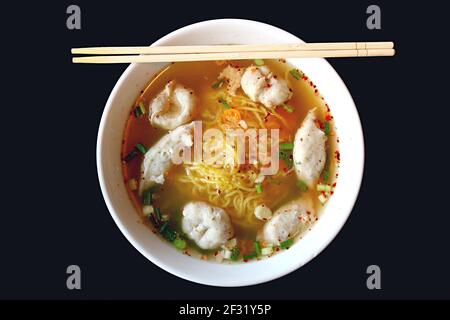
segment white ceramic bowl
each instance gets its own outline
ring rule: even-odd
[[[320,219],[306,236],[289,249],[262,261],[230,265],[207,262],[183,255],[167,243],[161,240],[139,221],[139,216],[128,197],[122,175],[120,153],[123,130],[133,102],[136,97],[155,73],[161,69],[162,64],[131,64],[120,78],[111,93],[104,110],[99,129],[97,144],[97,163],[99,179],[103,195],[109,210],[117,226],[136,249],[156,265],[177,276],[198,283],[219,286],[243,286],[256,284],[272,280],[287,274],[301,267],[321,252],[333,239],[342,227],[349,215],[356,200],[362,179],[364,160],[364,146],[361,126],[356,107],[344,83],[335,71],[324,59],[319,58],[309,59],[289,59],[290,63],[304,71],[311,80],[315,83],[329,105],[333,114],[340,142],[341,164],[335,192],[325,207]],[[223,19],[202,22],[187,26],[171,33],[157,41],[152,45],[175,45],[232,44],[248,44],[301,43],[300,39],[290,33],[266,24],[247,20],[231,19]]]

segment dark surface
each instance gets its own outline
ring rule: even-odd
[[[432,4],[410,5],[378,2],[382,10],[382,30],[372,31],[365,27],[367,2],[296,2],[298,8],[291,9],[284,1],[268,9],[262,1],[219,2],[209,1],[202,5],[189,2],[179,5],[166,1],[124,2],[76,1],[82,11],[82,31],[68,31],[65,26],[67,1],[51,4],[18,5],[14,8],[3,7],[3,44],[41,49],[37,52],[25,51],[5,53],[3,78],[10,84],[2,93],[5,105],[1,109],[13,112],[2,117],[3,149],[3,204],[1,227],[0,298],[147,298],[152,299],[215,298],[288,299],[311,298],[450,298],[449,217],[447,206],[447,168],[444,150],[448,144],[436,140],[446,136],[448,101],[442,94],[447,83],[448,64],[444,55],[426,53],[433,42],[442,41],[445,24],[444,9]],[[103,108],[110,92],[127,65],[73,65],[70,61],[70,48],[79,46],[126,45],[147,45],[171,31],[194,22],[223,17],[247,18],[272,24],[295,34],[308,42],[394,40],[398,54],[394,58],[329,59],[347,85],[358,107],[365,135],[366,159],[363,183],[357,203],[347,223],[329,247],[304,267],[284,277],[262,285],[240,288],[218,288],[199,285],[177,278],[155,266],[135,250],[115,225],[105,205],[98,183],[95,160],[95,149],[97,130]],[[82,269],[82,291],[66,290],[66,266],[77,263]],[[382,290],[369,291],[366,287],[366,267],[372,264],[380,265],[382,272]]]

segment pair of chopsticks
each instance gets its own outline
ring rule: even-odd
[[[72,54],[84,54],[93,56],[73,57],[72,63],[138,63],[163,62],[198,61],[229,60],[262,59],[297,58],[305,58],[320,57],[324,58],[341,57],[358,57],[391,56],[395,55],[394,42],[344,42],[340,43],[315,43],[293,44],[265,45],[209,45],[187,46],[165,46],[143,47],[100,47],[72,48]]]

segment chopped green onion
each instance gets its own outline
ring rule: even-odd
[[[131,152],[126,155],[123,159],[125,162],[128,162],[135,158],[138,154],[136,150],[132,150]]]
[[[225,108],[229,109],[231,108],[229,104],[224,100],[225,99],[221,97],[219,100],[219,101]]]
[[[139,106],[138,106],[141,112],[141,114],[145,114],[146,112],[146,110],[143,102],[142,100],[139,104]]]
[[[292,246],[292,245],[294,241],[293,239],[288,239],[280,243],[280,248],[283,249],[287,249]]]
[[[138,106],[139,107],[135,107],[133,111],[134,116],[137,118],[141,116],[142,114],[140,107]]]
[[[293,164],[292,153],[292,151],[280,151],[279,154],[279,158],[284,161],[286,165],[288,168],[292,168]]]
[[[328,181],[330,176],[330,172],[329,170],[325,170],[322,175],[323,176],[323,180],[326,184]]]
[[[219,80],[212,84],[212,88],[217,89],[221,87],[223,85],[224,81],[225,80],[220,79],[222,80]]]
[[[161,221],[161,216],[160,209],[158,208],[154,208],[155,213],[157,220],[157,221]]]
[[[250,260],[257,257],[257,256],[256,252],[252,252],[248,254],[243,256],[243,259],[246,260]]]
[[[295,110],[293,107],[287,104],[282,104],[282,108],[288,112],[291,113],[293,113]]]
[[[329,136],[331,131],[330,123],[327,121],[325,121],[324,124],[324,132],[326,136]]]
[[[144,191],[143,196],[143,200],[142,198],[143,205],[151,205],[152,201],[152,191],[150,187],[148,190]]]
[[[262,185],[261,183],[257,183],[255,186],[257,194],[258,193],[262,193],[263,191]]]
[[[128,180],[128,185],[130,189],[131,190],[133,191],[137,189],[138,187],[136,179],[133,178]]]
[[[304,181],[300,180],[298,180],[296,184],[297,184],[297,185],[301,190],[302,192],[306,192],[308,191],[308,187],[306,183]]]
[[[295,78],[296,80],[300,80],[302,76],[302,74],[296,69],[291,69],[289,72],[291,76]]]
[[[230,260],[235,261],[237,261],[239,257],[240,253],[240,251],[238,247],[236,245],[231,251],[231,253]]]
[[[258,256],[262,254],[261,251],[261,246],[259,242],[258,241],[254,241],[253,243],[255,248],[255,251],[257,255]]]
[[[173,241],[173,245],[178,249],[181,250],[185,249],[186,245],[186,241],[182,239],[181,239],[178,238]]]
[[[147,151],[146,147],[143,144],[139,143],[137,145],[136,143],[135,149],[143,154],[145,154]]]
[[[331,187],[330,185],[322,184],[317,184],[316,189],[318,189],[316,190],[320,192],[322,191],[326,192],[330,192],[332,188]]]
[[[161,227],[159,230],[160,234],[169,241],[172,242],[177,238],[177,233],[174,231],[169,228],[171,227],[168,227],[169,221],[166,221]]]
[[[261,66],[264,65],[264,60],[260,59],[255,59],[254,62],[257,66]]]
[[[322,205],[324,205],[326,202],[327,201],[327,197],[325,195],[321,194],[318,196],[318,198]]]
[[[291,142],[285,142],[287,143],[282,143],[279,145],[279,149],[284,151],[289,150],[293,150],[294,146],[295,145]]]
[[[160,233],[162,234],[166,229],[168,227],[169,221],[166,221],[166,223],[165,221],[159,230]]]
[[[149,217],[154,213],[154,209],[152,205],[144,205],[142,208],[142,210],[144,214],[147,218],[151,218]]]
[[[271,247],[264,247],[266,248],[262,248],[261,253],[261,254],[266,256],[272,254],[273,252],[273,248]]]
[[[135,117],[137,118],[146,113],[145,107],[143,102],[141,102],[143,101],[139,102],[138,107],[137,105],[133,111]]]

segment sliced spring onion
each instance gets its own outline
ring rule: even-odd
[[[219,101],[226,109],[230,109],[231,108],[229,104],[224,100],[225,99],[221,97],[219,100]]]
[[[300,80],[302,76],[302,74],[296,69],[291,69],[289,72],[291,76],[295,78],[296,80]]]
[[[282,108],[286,111],[290,113],[292,113],[296,110],[293,107],[287,104],[282,104]]]
[[[297,184],[297,185],[301,190],[302,192],[306,192],[308,191],[308,187],[306,183],[304,181],[300,180],[298,180],[296,184]]]
[[[178,249],[181,250],[185,249],[186,245],[186,241],[182,239],[178,238],[173,241],[173,245]]]
[[[123,159],[125,162],[128,162],[135,158],[138,154],[136,150],[132,150],[131,152],[126,155]]]
[[[257,257],[257,256],[256,252],[252,252],[248,254],[243,256],[243,259],[246,260],[250,260]]]
[[[261,247],[260,243],[257,241],[255,241],[253,242],[255,250],[257,256],[260,256],[262,254]]]
[[[285,151],[290,150],[288,151],[293,150],[294,146],[294,143],[292,142],[284,142],[286,143],[282,143],[279,145],[279,149]]]
[[[143,144],[139,143],[135,145],[135,149],[140,152],[140,153],[145,154],[147,151],[146,147]]]
[[[331,131],[330,122],[326,121],[324,123],[324,132],[326,136],[329,136]]]
[[[220,80],[216,81],[216,82],[212,84],[212,88],[217,89],[221,87],[222,87],[222,86],[224,82],[224,80]]]
[[[255,59],[254,62],[257,66],[261,66],[264,65],[264,60],[262,59]]]
[[[146,113],[146,110],[143,102],[141,101],[135,108],[133,111],[135,117],[137,118]]]
[[[158,221],[161,221],[161,213],[159,208],[154,208],[155,214]]]
[[[136,179],[133,178],[128,180],[128,185],[130,189],[130,190],[135,191],[133,190],[137,190],[138,186]]]
[[[148,190],[144,191],[142,198],[143,205],[151,205],[152,201],[152,190],[149,188]]]
[[[287,249],[292,246],[292,245],[294,241],[293,239],[288,239],[280,243],[280,248],[283,249]]]
[[[329,170],[325,170],[322,175],[323,179],[324,182],[327,183],[329,179],[330,175],[330,171]]]
[[[273,253],[273,248],[271,247],[266,247],[261,249],[261,254],[264,255],[269,255]]]
[[[145,105],[144,107],[144,103],[145,102],[141,101],[138,106],[141,112],[141,114],[145,114],[146,112]]]
[[[154,212],[154,209],[152,205],[144,205],[142,209],[145,216],[147,217],[151,216]]]
[[[167,228],[169,223],[167,220],[166,223],[165,221],[161,227],[160,227],[159,231],[162,235]]]
[[[330,192],[332,189],[333,188],[329,185],[325,184],[318,184],[317,183],[316,190],[320,192],[322,191],[326,192]]]
[[[240,251],[238,247],[237,246],[235,247],[231,250],[231,253],[230,260],[234,261],[238,260],[240,253]]]
[[[225,250],[222,250],[222,255],[224,259],[231,259],[232,253],[232,251],[227,249],[223,249]]]
[[[263,191],[262,185],[261,183],[257,183],[255,186],[257,194],[258,193],[262,193]]]
[[[167,221],[163,223],[164,224],[160,227],[159,231],[161,235],[169,241],[172,242],[176,239],[177,239],[177,233],[174,231],[168,226],[169,222]]]
[[[291,151],[285,150],[287,151],[280,151],[279,154],[279,158],[285,162],[285,164],[289,169],[292,168],[293,164],[292,153],[292,151]]]
[[[324,205],[326,202],[327,201],[327,197],[325,195],[321,194],[318,196],[318,198],[322,205]]]
[[[134,108],[133,113],[136,118],[140,117],[142,114],[142,112],[139,106],[138,106]]]

